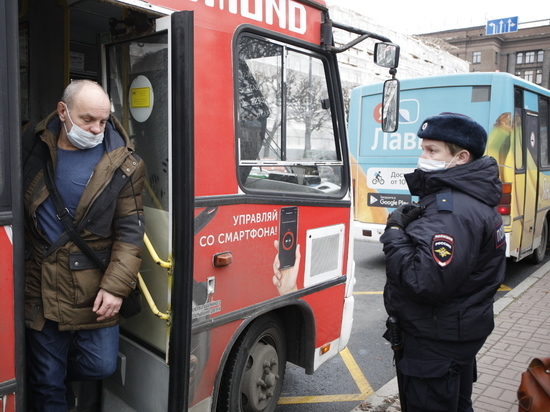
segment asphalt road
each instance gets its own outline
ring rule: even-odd
[[[354,290],[355,301],[354,322],[352,333],[347,349],[323,365],[312,375],[306,375],[302,369],[288,363],[282,394],[275,412],[349,412],[369,396],[390,381],[395,375],[392,359],[393,354],[389,345],[382,337],[385,327],[386,315],[382,299],[382,292],[385,279],[385,266],[382,245],[363,242],[355,242],[356,284]],[[550,259],[550,252],[540,265],[534,265],[528,259],[517,262],[508,262],[507,273],[502,290],[497,293],[497,299],[503,296],[509,291]]]

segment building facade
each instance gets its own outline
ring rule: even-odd
[[[521,23],[515,32],[496,34],[486,34],[486,27],[482,26],[423,34],[421,38],[442,40],[450,45],[447,49],[448,52],[470,63],[470,72],[491,72],[496,71],[507,72],[537,84],[550,89],[550,19],[527,23]]]
[[[344,24],[364,29],[387,37],[400,46],[401,53],[397,77],[401,79],[416,77],[458,73],[465,73],[469,71],[469,66],[467,62],[447,51],[448,45],[440,40],[408,35],[398,32],[380,24],[368,17],[351,10],[334,5],[330,10],[330,15],[333,20]],[[389,70],[375,65],[372,58],[375,40],[368,40],[360,43],[339,55],[339,63],[341,78],[345,88],[349,88],[383,81],[390,78]],[[345,45],[358,36],[347,32],[334,29],[334,40],[337,47]]]

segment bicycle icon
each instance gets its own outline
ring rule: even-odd
[[[381,175],[381,174],[380,170],[379,172],[376,172],[373,181],[372,179],[372,183],[375,185],[378,184],[383,185],[385,182]]]

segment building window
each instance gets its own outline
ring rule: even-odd
[[[517,64],[522,64],[523,62],[523,53],[519,52],[521,53],[517,53],[516,65]]]
[[[472,64],[477,64],[481,63],[481,52],[473,52],[472,55]]]
[[[536,77],[536,84],[541,85],[542,83],[542,70],[538,69],[540,70],[537,70]]]
[[[526,52],[525,55],[525,63],[534,63],[535,61],[535,52],[533,51],[529,52]]]
[[[544,58],[544,51],[540,50],[542,51],[538,51],[537,56],[537,62],[543,62]]]
[[[524,72],[524,76],[523,78],[528,81],[533,82],[534,80],[534,71],[532,70],[527,70]]]
[[[499,63],[499,53],[497,52],[496,51],[494,55],[495,61],[495,65],[498,65]]]

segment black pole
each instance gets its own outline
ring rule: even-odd
[[[193,232],[194,204],[194,60],[193,11],[182,11],[171,15],[172,31],[171,35],[172,47],[172,132],[173,208],[173,252],[172,321],[170,338],[169,357],[170,374],[168,408],[168,412],[182,412],[188,410],[189,367],[191,340],[191,314],[192,308],[194,239]]]

